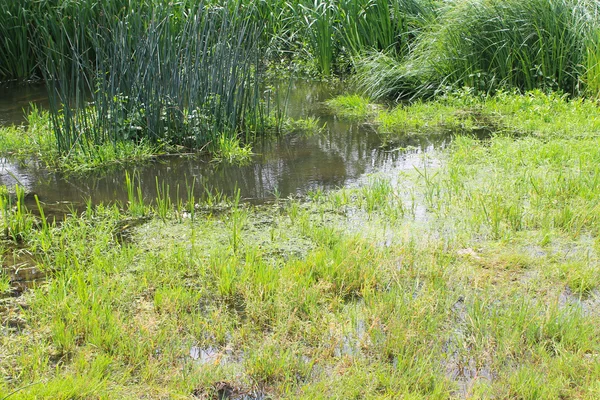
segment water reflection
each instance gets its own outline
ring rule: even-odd
[[[327,123],[323,134],[308,137],[300,134],[293,134],[273,140],[265,140],[256,144],[253,151],[257,154],[250,165],[236,166],[212,162],[204,157],[167,157],[147,165],[127,168],[128,173],[139,175],[144,196],[148,199],[156,198],[156,178],[169,184],[172,197],[187,198],[186,187],[195,179],[195,198],[205,197],[207,190],[233,195],[238,188],[243,199],[260,202],[274,197],[276,192],[279,196],[301,195],[311,190],[321,189],[325,190],[352,184],[363,178],[367,174],[379,171],[395,171],[401,169],[411,169],[420,162],[420,154],[446,145],[450,140],[449,136],[415,137],[404,140],[398,147],[408,147],[412,150],[390,151],[382,148],[380,139],[372,128],[338,120],[330,116],[320,116],[321,123]],[[35,162],[19,165],[4,160],[0,169],[0,183],[14,185],[16,179],[29,190],[37,193],[44,202],[83,202],[90,197],[94,203],[113,201],[127,201],[124,169],[104,173],[94,173],[81,176],[67,176],[59,172],[47,171]],[[331,97],[332,89],[323,85],[300,82],[294,84],[289,94],[289,115],[296,117],[323,114],[322,102]],[[0,97],[0,118],[8,118],[5,105],[8,101],[3,91]],[[13,94],[7,97],[15,99],[16,103],[26,101]],[[23,99],[30,99],[33,92],[28,90],[23,95]]]
[[[0,83],[0,126],[4,126],[12,124],[20,124],[24,122],[24,111],[29,109],[29,104],[35,104],[44,108],[48,107],[48,100],[45,85],[41,84],[27,84],[5,83]]]

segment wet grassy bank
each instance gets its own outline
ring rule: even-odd
[[[437,126],[440,116],[470,116],[464,127],[475,126],[480,115],[503,129],[484,141],[463,134],[447,149],[426,155],[414,170],[375,175],[363,184],[326,193],[316,190],[304,199],[283,199],[258,207],[214,197],[200,204],[191,197],[172,203],[161,197],[153,206],[139,198],[133,185],[129,204],[92,207],[56,223],[28,215],[13,202],[4,211],[3,264],[10,268],[25,258],[45,275],[19,297],[11,297],[11,280],[6,273],[0,281],[4,297],[1,307],[0,394],[12,398],[331,398],[597,398],[600,390],[600,351],[598,203],[600,192],[600,151],[595,104],[539,94],[482,99],[466,95],[412,108],[376,112],[402,115],[403,127]]]

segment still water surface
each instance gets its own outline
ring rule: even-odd
[[[140,177],[144,196],[148,199],[156,198],[156,178],[169,184],[172,198],[176,198],[179,186],[179,196],[186,200],[186,186],[195,180],[195,198],[203,198],[208,190],[232,196],[238,188],[243,200],[260,203],[278,196],[303,195],[312,190],[326,190],[356,184],[372,173],[381,172],[393,174],[397,171],[422,165],[422,154],[447,145],[452,138],[447,135],[408,138],[396,146],[406,149],[392,151],[382,148],[380,139],[371,126],[337,120],[325,112],[323,102],[335,95],[341,89],[308,82],[297,82],[292,86],[287,114],[293,117],[317,116],[326,127],[322,134],[309,137],[301,134],[292,134],[276,139],[265,140],[256,144],[253,149],[256,154],[250,164],[243,166],[215,163],[204,157],[164,157],[155,162],[113,171],[74,176],[47,170],[34,161],[21,166],[6,158],[0,161],[0,183],[13,186],[17,180],[30,191],[36,193],[44,203],[66,202],[80,204],[89,198],[95,203],[127,200],[125,181],[125,170]],[[47,103],[44,87],[39,85],[13,86],[0,86],[0,124],[23,123],[23,110],[31,102],[45,107]]]

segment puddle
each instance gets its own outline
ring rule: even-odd
[[[191,394],[196,398],[214,400],[267,400],[272,398],[260,390],[255,390],[239,388],[229,382],[221,381],[213,384],[211,388],[201,388],[195,389]]]
[[[24,110],[27,110],[31,103],[46,109],[49,105],[45,85],[40,83],[28,84],[9,82],[0,83],[0,126],[14,124],[20,124],[24,122]]]
[[[189,357],[193,360],[201,364],[219,364],[225,355],[226,358],[229,357],[229,354],[222,352],[217,348],[211,346],[203,348],[201,347],[194,346],[190,348]]]
[[[8,275],[11,289],[10,292],[4,294],[4,296],[17,296],[21,294],[26,290],[34,287],[44,281],[47,274],[39,269],[32,255],[28,252],[24,250],[13,250],[6,254],[2,258],[2,273]]]
[[[596,288],[589,293],[582,295],[575,293],[567,286],[560,294],[558,300],[558,306],[562,309],[575,309],[581,312],[586,316],[592,317],[600,315],[600,290]]]
[[[59,205],[69,201],[83,205],[88,198],[94,203],[119,201],[124,203],[128,200],[125,182],[125,171],[139,176],[143,195],[148,200],[157,198],[156,179],[168,183],[172,200],[187,199],[187,186],[195,181],[195,197],[200,200],[209,191],[231,196],[238,190],[245,201],[260,203],[280,197],[302,196],[312,191],[332,189],[360,184],[371,174],[377,172],[393,176],[400,170],[412,170],[423,165],[422,155],[447,146],[452,140],[452,135],[410,136],[394,144],[395,150],[383,149],[381,140],[372,127],[340,120],[324,112],[323,102],[340,91],[322,84],[307,82],[297,82],[292,86],[287,114],[293,118],[315,116],[326,126],[322,133],[311,136],[296,134],[260,141],[253,148],[255,155],[251,163],[244,166],[215,163],[204,157],[162,157],[155,162],[109,172],[73,176],[47,170],[35,161],[25,162],[24,166],[7,159],[0,159],[0,183],[11,187],[18,181],[29,191],[37,194],[43,203]],[[23,121],[21,108],[31,101],[44,106],[45,99],[40,87],[17,86],[0,90],[0,121],[11,122]],[[428,161],[431,166],[436,164],[435,158]]]

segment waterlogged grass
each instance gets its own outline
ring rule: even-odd
[[[72,172],[81,172],[114,167],[122,165],[147,161],[164,152],[160,147],[144,141],[138,143],[130,142],[105,143],[87,151],[77,147],[67,154],[60,154],[56,146],[55,138],[51,128],[48,113],[34,108],[27,116],[27,125],[0,127],[0,154],[24,161],[34,158],[40,160],[48,167],[52,169],[60,169]]]
[[[344,119],[351,120],[364,120],[376,114],[377,106],[371,102],[368,98],[358,95],[342,95],[327,101],[326,104],[333,113]]]
[[[343,118],[352,118],[356,115],[357,103],[362,111],[368,109],[374,110],[369,119],[376,127],[383,139],[390,140],[403,135],[430,133],[449,131],[461,133],[475,133],[483,131],[515,135],[529,135],[547,137],[594,137],[600,130],[600,112],[597,101],[581,99],[573,99],[554,93],[547,94],[540,91],[529,92],[524,95],[508,92],[500,92],[493,96],[476,95],[472,90],[466,89],[443,96],[431,101],[417,101],[390,108],[378,108],[369,105],[368,98],[352,96],[352,102],[348,101],[348,97],[344,96],[331,100],[329,104],[337,104],[340,108],[332,108],[336,114]]]
[[[46,159],[48,164],[52,164],[55,159],[59,157],[54,141],[54,136],[51,130],[48,114],[33,106],[31,110],[27,115],[27,126],[16,126],[0,127],[0,152],[4,155],[11,155],[20,159],[34,156]]]
[[[213,205],[163,209],[136,204],[145,216],[161,216],[140,225],[130,212],[132,205],[92,208],[45,230],[30,226],[20,243],[34,255],[39,268],[49,272],[49,278],[17,300],[26,306],[3,311],[1,373],[11,379],[0,384],[0,393],[19,399],[37,397],[184,398],[232,393],[261,393],[276,398],[346,398],[411,396],[415,398],[595,398],[599,395],[600,333],[597,211],[598,139],[517,139],[495,138],[489,143],[460,138],[445,156],[445,166],[431,171],[425,162],[414,172],[404,173],[397,183],[384,176],[374,177],[362,187],[329,193],[312,192],[310,201],[280,200],[272,206],[250,207],[233,200],[213,199]]]
[[[25,251],[48,277],[19,297],[1,299],[0,316],[0,397],[16,398],[217,398],[224,395],[281,398],[598,398],[600,394],[600,213],[600,146],[593,103],[537,94],[519,97],[508,94],[491,99],[462,94],[438,103],[424,103],[407,110],[416,115],[456,113],[471,115],[474,109],[508,127],[508,121],[522,121],[511,128],[528,135],[496,135],[483,141],[461,136],[439,154],[426,154],[414,170],[373,176],[360,185],[327,193],[316,189],[304,199],[276,199],[272,205],[252,206],[215,194],[199,205],[190,194],[186,200],[167,198],[168,182],[156,181],[159,197],[153,204],[144,197],[135,176],[128,176],[129,202],[124,205],[89,207],[57,224],[22,207],[24,192],[1,197],[4,262]],[[0,289],[13,284],[0,274]]]
[[[308,136],[312,136],[324,132],[326,127],[326,123],[321,123],[318,118],[314,117],[308,117],[304,118],[289,118],[286,122],[284,126],[284,130],[288,133],[297,133],[302,134]]]
[[[213,147],[212,153],[214,154],[214,161],[221,161],[233,164],[244,164],[249,162],[253,153],[250,145],[246,144],[241,144],[239,139],[224,137],[226,136],[220,136]]]
[[[0,154],[25,162],[32,159],[41,160],[48,168],[77,173],[118,167],[123,165],[151,161],[157,157],[166,154],[176,154],[188,149],[184,147],[165,144],[153,144],[147,140],[127,141],[118,141],[114,143],[106,143],[88,148],[74,146],[68,153],[63,154],[58,151],[48,112],[33,107],[27,115],[27,123],[19,126],[0,127]],[[253,155],[251,145],[232,135],[217,136],[201,150],[210,154],[215,162],[224,162],[232,164],[247,164]],[[317,118],[311,117],[294,119],[282,117],[280,122],[273,114],[266,122],[273,135],[279,134],[298,133],[306,135],[314,135],[323,131],[324,127]]]

